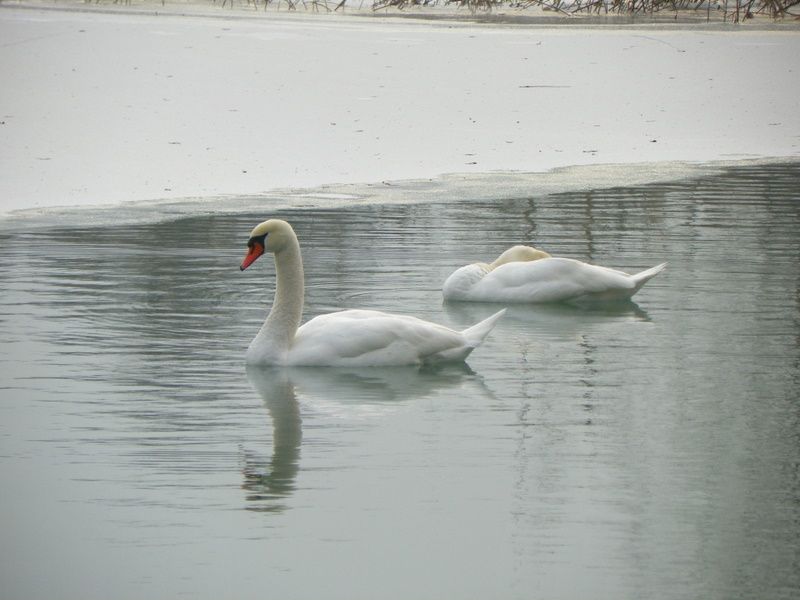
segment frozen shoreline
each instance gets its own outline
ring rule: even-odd
[[[0,96],[0,215],[23,209],[258,194],[279,190],[441,178],[443,174],[540,173],[569,166],[641,163],[638,174],[659,171],[646,165],[740,160],[800,157],[800,70],[794,57],[800,55],[800,32],[788,30],[632,27],[612,28],[489,26],[331,15],[290,15],[273,12],[246,19],[243,11],[176,17],[136,11],[26,9],[0,4],[0,78],[4,83]],[[626,169],[616,169],[620,185],[625,183]]]

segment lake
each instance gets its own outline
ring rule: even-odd
[[[9,219],[0,225],[0,531],[2,598],[125,599],[444,599],[797,598],[800,587],[800,163],[738,165],[675,181],[554,193],[411,203],[318,202],[304,206],[210,202],[179,210],[155,204],[139,211],[147,218],[115,220],[101,209]],[[601,308],[514,305],[465,364],[432,369],[246,369],[243,353],[265,317],[274,289],[274,269],[269,255],[243,273],[238,268],[251,227],[270,216],[289,220],[300,238],[306,270],[306,318],[340,308],[377,308],[462,328],[496,311],[496,305],[442,303],[441,283],[458,265],[492,260],[511,244],[528,243],[558,255],[634,272],[668,260],[668,266],[629,302]]]

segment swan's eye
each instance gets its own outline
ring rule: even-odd
[[[252,248],[255,244],[259,244],[263,249],[265,246],[265,239],[267,236],[267,234],[263,234],[265,235],[251,237],[247,243],[248,248]]]

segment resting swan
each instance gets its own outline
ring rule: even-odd
[[[265,322],[247,350],[246,359],[248,364],[292,366],[393,366],[456,361],[462,361],[482,342],[505,311],[501,311],[461,332],[413,317],[368,310],[347,310],[317,316],[300,327],[304,296],[304,273],[299,243],[291,226],[286,221],[271,219],[256,226],[250,234],[247,253],[239,269],[244,270],[266,251],[274,253],[276,272],[276,289],[272,308]]]
[[[448,277],[442,287],[445,300],[492,302],[523,302],[527,303],[611,301],[629,299],[649,280],[666,267],[664,263],[633,275],[619,271],[566,258],[553,257],[543,251],[531,247],[519,245],[506,250],[492,264],[476,263],[459,268]]]

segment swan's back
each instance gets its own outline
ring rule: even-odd
[[[461,332],[411,316],[391,314],[369,310],[347,310],[315,317],[299,328],[286,360],[288,365],[369,366],[410,365],[433,362],[463,360],[482,340],[488,332],[489,327],[480,339],[475,339]]]
[[[499,302],[540,302],[579,301],[584,299],[607,300],[630,297],[637,289],[635,281],[627,273],[566,258],[551,257],[528,262],[510,262],[499,266],[488,273],[470,288],[467,297],[453,299],[463,299]]]

